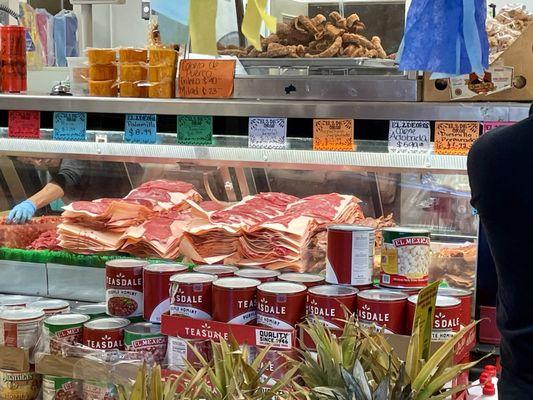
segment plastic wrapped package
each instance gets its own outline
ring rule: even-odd
[[[28,223],[20,225],[11,224],[7,224],[5,218],[0,219],[0,246],[3,247],[24,249],[28,246],[43,233],[51,230],[55,230],[60,221],[60,217],[40,217],[31,219]]]
[[[36,17],[36,21],[38,34],[41,42],[42,50],[42,55],[45,66],[55,66],[55,55],[53,33],[53,16],[45,9],[35,9]]]
[[[149,57],[149,70],[148,74],[149,82],[149,98],[170,98],[175,97],[175,83],[177,70],[176,67],[178,52],[172,48],[155,47],[150,48]]]
[[[117,66],[114,64],[91,64],[89,67],[89,79],[95,81],[101,81],[116,80],[118,76]]]
[[[148,86],[142,83],[136,82],[122,81],[124,82],[120,82],[119,87],[120,97],[131,97],[144,98],[148,97]]]
[[[19,24],[26,28],[26,40],[27,62],[27,68],[31,70],[37,70],[42,69],[44,62],[40,36],[38,32],[36,14],[35,10],[29,5],[25,3],[20,3],[20,13]]]
[[[148,52],[146,49],[128,48],[121,48],[118,50],[119,58],[119,63],[147,63],[148,59]]]
[[[76,15],[72,11],[63,10],[54,16],[54,22],[53,31],[56,60],[56,66],[67,66],[67,57],[79,57],[79,52],[77,36],[78,23]]]
[[[114,49],[98,48],[87,48],[86,53],[89,64],[93,65],[96,64],[110,64],[116,62],[116,52]]]
[[[89,94],[88,87],[87,77],[89,76],[89,70],[86,57],[67,57],[67,62],[69,69],[69,73],[71,93],[76,96],[85,96]]]
[[[162,82],[150,83],[149,90],[149,98],[173,98],[175,95],[175,86],[174,82],[166,81],[168,82]]]
[[[116,80],[98,81],[89,80],[89,96],[110,97],[116,97],[118,94],[118,88]]]
[[[430,281],[435,281],[440,280],[452,287],[466,289],[473,289],[475,286],[476,262],[477,256],[477,244],[468,242],[464,243],[437,243],[435,242],[431,244],[431,258],[429,270],[429,277]]]

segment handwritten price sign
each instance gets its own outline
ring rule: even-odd
[[[487,122],[483,122],[483,134],[484,134],[494,129],[505,126],[510,126],[516,123],[512,122],[508,122],[494,121],[485,121]]]
[[[195,116],[188,115],[184,116],[178,116],[177,121],[177,143],[184,145],[211,145],[213,140],[213,120],[212,116]]]
[[[389,139],[388,144],[389,152],[400,153],[410,153],[423,152],[429,150],[431,129],[429,121],[397,121],[391,120],[389,127]]]
[[[235,60],[203,60],[191,59],[181,61],[179,67],[179,77],[178,82],[179,96],[183,98],[228,98],[233,94],[234,82]]]
[[[476,122],[436,122],[435,127],[435,153],[442,155],[467,155],[469,150],[474,142],[479,136],[480,123]]]
[[[248,146],[251,148],[279,148],[277,149],[285,148],[287,128],[287,118],[249,118],[249,137]]]
[[[128,143],[132,143],[151,144],[156,143],[157,137],[157,115],[139,114],[128,114],[126,117],[125,128],[124,141]]]
[[[13,138],[23,138],[40,139],[40,111],[23,111],[11,110],[8,114],[8,137]]]
[[[313,122],[313,150],[340,151],[355,151],[354,130],[354,121],[351,119],[315,119]]]
[[[78,141],[86,141],[86,136],[87,114],[83,112],[54,112],[53,129],[53,140]]]

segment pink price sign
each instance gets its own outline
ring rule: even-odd
[[[499,127],[508,126],[515,124],[515,122],[511,122],[493,121],[486,121],[488,122],[483,122],[482,126],[482,130],[483,134],[484,134],[490,131]]]
[[[8,116],[8,137],[13,138],[24,138],[39,139],[40,135],[40,111],[24,111],[10,110]]]

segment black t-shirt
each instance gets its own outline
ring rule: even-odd
[[[531,117],[512,126],[499,128],[480,137],[473,146],[468,156],[468,171],[472,195],[472,204],[478,211],[495,263],[499,289],[497,296],[497,321],[502,337],[501,347],[502,367],[526,383],[523,399],[533,399],[533,151],[533,119]]]

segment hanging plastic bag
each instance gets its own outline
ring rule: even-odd
[[[44,65],[49,66],[54,66],[55,62],[55,56],[53,36],[53,16],[45,9],[36,9],[36,19],[37,31],[41,42]]]
[[[404,37],[398,53],[398,58],[400,69],[405,70],[421,70],[435,73],[432,77],[437,78],[466,74],[474,72],[482,76],[488,65],[488,42],[485,28],[486,12],[486,0],[413,0],[409,9],[407,17]]]
[[[41,43],[37,28],[36,15],[35,10],[28,4],[24,3],[20,3],[20,14],[19,23],[26,28],[26,40],[27,62],[27,68],[30,70],[41,70],[44,64]]]
[[[78,23],[76,15],[72,11],[63,10],[54,16],[53,32],[56,58],[56,66],[67,66],[67,57],[79,57],[79,52],[77,36]]]

